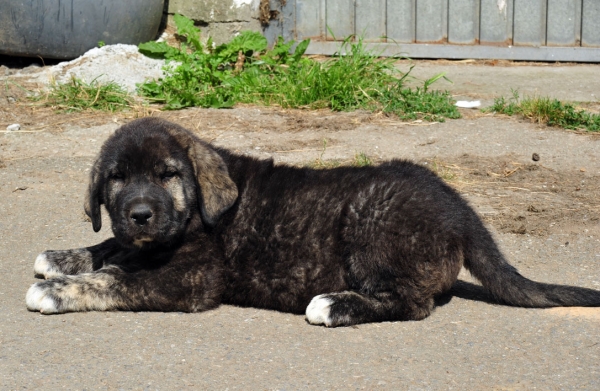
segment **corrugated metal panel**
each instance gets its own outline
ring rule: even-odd
[[[541,46],[545,45],[546,37],[546,0],[514,0],[513,38],[513,44],[523,46]]]
[[[281,8],[282,18],[264,31],[271,43],[281,33],[288,39],[313,39],[307,52],[316,53],[320,50],[331,52],[321,41],[333,40],[340,41],[351,35],[362,37],[365,42],[384,42],[390,46],[386,53],[401,53],[412,57],[457,58],[510,58],[522,60],[567,61],[581,61],[600,62],[600,0],[286,0],[272,0],[270,5]]]
[[[280,5],[278,4],[278,0],[270,0],[270,9],[275,10],[279,13],[278,17],[274,19],[269,21],[269,28],[264,31],[265,36],[269,42],[275,42],[278,36],[283,36],[284,19],[282,14]]]
[[[458,44],[476,44],[479,40],[479,27],[480,5],[479,1],[467,0],[454,0],[449,2],[448,19],[448,42]]]
[[[363,37],[365,41],[384,41],[386,34],[386,0],[355,0],[356,20],[356,35]]]
[[[575,46],[580,44],[581,18],[581,10],[582,0],[548,0],[547,21],[547,33],[546,46]]]
[[[513,5],[512,1],[482,0],[480,4],[480,44],[491,45],[507,45],[512,43],[512,31]]]
[[[387,21],[387,33],[388,41],[391,42],[411,43],[415,41],[416,21],[416,0],[397,0],[395,1],[388,1],[387,8],[387,13],[386,17]]]
[[[272,3],[274,1],[278,4],[271,9],[279,10],[280,14],[278,19],[282,26],[283,31],[281,35],[284,39],[286,41],[296,40],[298,37],[296,33],[296,3],[292,1],[288,1],[283,4],[280,0],[271,0]],[[281,7],[278,9],[277,6]]]
[[[325,9],[325,1],[303,0],[295,0],[296,10],[296,23],[295,28],[297,37],[306,38],[313,38],[317,39],[325,37],[326,32],[325,25],[326,16]]]
[[[418,0],[416,3],[416,41],[420,43],[431,42],[442,42],[446,41],[447,35],[447,0]]]
[[[581,45],[589,47],[600,47],[600,0],[583,0],[582,21],[582,28]]]
[[[342,39],[355,33],[355,11],[354,0],[340,0],[327,3],[326,13],[328,30],[327,35],[328,39]]]

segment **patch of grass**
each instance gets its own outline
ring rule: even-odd
[[[404,80],[408,77],[414,66],[411,66],[408,72],[398,80],[396,85],[392,85],[383,91],[380,101],[383,113],[393,113],[402,119],[408,119],[413,120],[420,119],[443,122],[445,117],[453,119],[460,118],[460,114],[451,97],[447,91],[440,91],[436,90],[430,91],[429,87],[434,83],[441,78],[445,78],[444,74],[439,74],[423,82],[423,86],[412,89],[403,87]]]
[[[364,152],[357,152],[352,160],[345,161],[341,161],[337,159],[328,160],[324,160],[323,157],[327,147],[327,139],[323,139],[323,145],[321,153],[319,157],[312,162],[306,165],[311,168],[320,169],[328,169],[343,166],[365,167],[370,166],[374,164],[371,158],[367,156]]]
[[[320,169],[326,169],[338,167],[342,164],[338,159],[330,160],[324,160],[323,155],[325,154],[327,146],[327,139],[324,138],[322,142],[322,148],[320,156],[312,162],[306,165],[311,168]]]
[[[332,59],[324,62],[320,62],[304,59],[292,64],[272,78],[274,82],[265,82],[264,77],[260,77],[264,87],[257,98],[267,104],[274,104],[292,108],[305,107],[314,109],[323,108],[329,108],[336,111],[347,111],[365,107],[375,98],[379,96],[383,87],[396,81],[392,74],[394,68],[391,59],[380,60],[373,56],[367,54],[360,42],[351,44],[347,41],[347,54],[336,56]],[[255,72],[254,77],[258,76]]]
[[[359,153],[356,153],[354,158],[353,165],[357,167],[363,167],[372,166],[373,162],[366,154],[362,152],[357,152]]]
[[[450,168],[450,167],[437,159],[434,159],[431,163],[430,167],[432,171],[442,179],[447,182],[455,180],[457,176]]]
[[[184,40],[179,47],[172,47],[165,43],[149,42],[138,45],[140,52],[153,57],[164,58],[169,62],[165,68],[166,76],[158,81],[144,83],[139,86],[139,93],[151,101],[165,103],[165,109],[178,109],[191,106],[212,107],[217,108],[230,107],[237,103],[247,103],[265,105],[277,105],[288,108],[329,108],[336,111],[346,111],[362,109],[392,113],[404,118],[442,121],[446,118],[457,118],[461,116],[448,93],[429,90],[430,85],[444,76],[439,74],[424,82],[424,86],[413,90],[404,85],[410,72],[402,73],[394,66],[395,58],[382,59],[366,50],[361,39],[352,42],[353,37],[346,38],[342,46],[343,55],[339,53],[329,60],[321,62],[303,56],[310,40],[305,40],[299,43],[285,42],[280,37],[272,49],[267,49],[267,41],[260,33],[246,31],[241,33],[230,42],[214,47],[210,38],[204,47],[200,40],[200,32],[189,19],[175,14],[174,19],[178,34]]]
[[[20,84],[8,79],[4,79],[4,93],[5,97],[9,103],[12,103],[19,100],[23,97],[30,99],[35,96],[35,92],[31,90],[24,87]]]
[[[317,158],[314,162],[310,162],[307,166],[307,167],[317,169],[329,169],[338,167],[342,166],[342,162],[336,159],[330,160],[324,160]]]
[[[32,97],[33,101],[38,101],[61,112],[77,112],[91,109],[112,112],[120,111],[132,107],[134,103],[133,97],[126,92],[121,86],[113,82],[103,84],[98,82],[96,79],[88,84],[77,78],[72,78],[68,83],[52,83],[49,90],[43,94]]]
[[[315,159],[315,161],[309,163],[307,166],[311,168],[320,169],[329,169],[343,166],[364,167],[368,167],[374,164],[372,160],[368,156],[361,152],[356,154],[352,160],[341,160],[337,159],[327,160],[320,158]]]
[[[545,97],[526,97],[520,98],[518,91],[513,91],[513,96],[507,100],[503,97],[495,99],[494,103],[487,111],[510,115],[520,115],[530,119],[535,122],[575,130],[584,130],[592,132],[596,132],[600,131],[600,115],[596,114],[577,108],[569,103],[564,103],[558,100]]]

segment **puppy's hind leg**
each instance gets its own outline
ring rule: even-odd
[[[363,323],[400,320],[420,320],[426,318],[432,311],[434,304],[434,298],[421,299],[417,301],[411,298],[394,293],[387,292],[368,295],[353,291],[344,291],[344,292],[324,294],[316,296],[312,299],[306,310],[306,319],[310,324],[319,325],[324,325],[328,327],[346,326]]]
[[[102,267],[105,261],[113,254],[121,249],[114,239],[110,239],[97,245],[89,247],[83,248],[64,250],[47,250],[38,255],[34,263],[34,271],[35,277],[46,279],[63,275],[72,275],[91,272]]]

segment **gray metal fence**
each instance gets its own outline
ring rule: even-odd
[[[307,52],[313,54],[332,54],[340,49],[339,41],[350,35],[360,36],[384,55],[402,55],[414,58],[488,58],[543,61],[567,61],[600,62],[600,0],[286,0],[271,0],[271,8],[279,14],[265,30],[265,35],[272,42],[280,35],[287,39],[311,38],[312,42]]]

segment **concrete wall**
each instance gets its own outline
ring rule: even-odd
[[[202,37],[205,39],[210,35],[217,44],[228,41],[239,32],[245,30],[261,31],[261,24],[259,20],[259,12],[260,0],[168,0],[168,11],[169,15],[176,14],[181,14],[197,22],[202,31]]]

